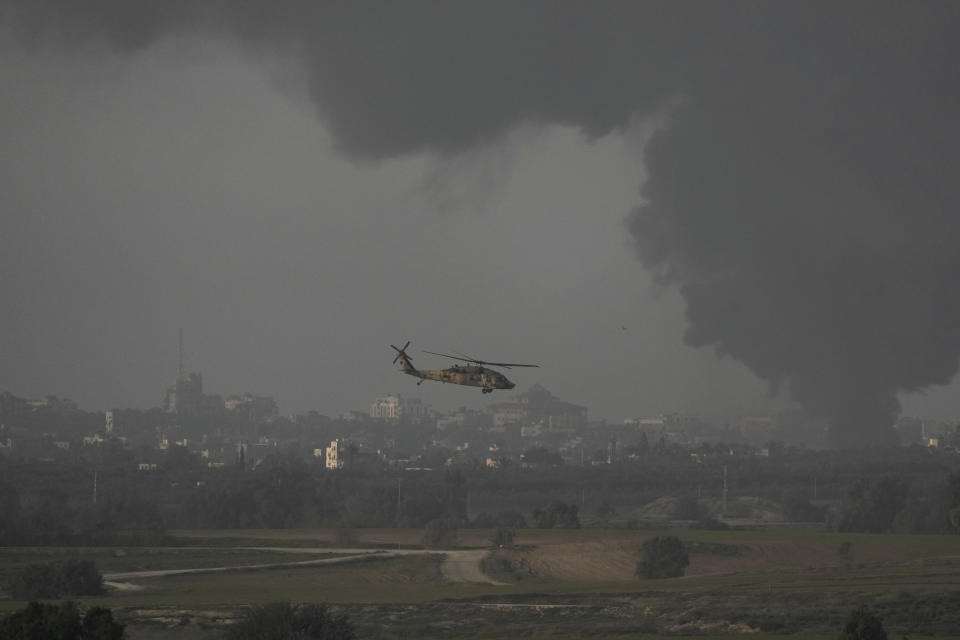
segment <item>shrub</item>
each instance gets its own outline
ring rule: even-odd
[[[8,640],[121,640],[124,636],[124,625],[114,621],[111,610],[103,607],[93,607],[82,615],[74,602],[65,602],[58,605],[30,602],[26,607],[0,619],[0,638]]]
[[[57,598],[67,595],[71,596],[100,595],[104,593],[102,576],[92,561],[69,560],[64,562],[58,562],[42,565],[28,565],[10,579],[9,588],[11,595],[18,599]]]
[[[636,574],[641,577],[648,578],[666,578],[683,576],[685,568],[689,565],[689,556],[682,542],[675,536],[658,536],[645,541],[642,546],[643,558],[637,563]]]
[[[349,621],[345,616],[333,616],[324,605],[312,604],[292,604],[287,601],[252,607],[246,611],[241,620],[229,628],[226,633],[227,640],[354,640],[356,637]]]
[[[533,516],[537,528],[545,529],[556,528],[580,528],[580,522],[578,516],[578,507],[574,504],[570,504],[559,502],[552,502],[544,509],[534,509]]]
[[[847,620],[839,637],[839,640],[887,640],[887,634],[883,627],[882,621],[865,607],[861,606],[851,612]]]

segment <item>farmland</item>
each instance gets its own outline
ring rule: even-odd
[[[104,597],[82,599],[83,603],[108,605],[127,623],[130,638],[211,638],[245,605],[283,600],[327,603],[350,616],[361,637],[506,638],[537,632],[565,638],[626,636],[745,635],[755,638],[801,633],[806,637],[832,637],[851,608],[867,603],[882,616],[889,632],[945,638],[960,637],[960,541],[954,536],[840,534],[791,530],[665,531],[519,529],[511,549],[489,550],[490,530],[461,529],[456,551],[420,551],[421,529],[359,529],[353,551],[338,548],[334,530],[181,531],[173,533],[184,546],[148,549],[0,549],[0,565],[8,571],[23,564],[67,557],[93,559],[105,575],[154,570],[235,567],[229,571],[127,577]],[[633,576],[643,539],[658,534],[678,535],[687,545],[691,562],[683,578],[643,580]],[[471,565],[482,558],[486,573],[460,574],[449,570],[458,557]],[[4,599],[0,607],[7,611],[23,603]],[[314,562],[307,567],[289,564],[305,560]]]

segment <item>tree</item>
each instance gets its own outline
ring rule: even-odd
[[[15,599],[57,598],[66,595],[72,596],[97,595],[104,593],[102,576],[92,561],[70,560],[56,563],[28,565],[9,579],[9,590]]]
[[[838,640],[887,640],[887,634],[883,627],[882,621],[864,606],[862,606],[850,612],[849,617],[843,628]]]
[[[428,522],[425,528],[422,543],[423,547],[429,549],[434,549],[451,547],[456,545],[457,537],[457,528],[455,523],[448,519],[436,519]]]
[[[872,482],[867,479],[861,479],[852,486],[842,506],[835,526],[836,530],[843,532],[858,532],[883,533],[892,531],[896,517],[905,506],[909,487],[904,479],[891,476],[883,476]]]
[[[333,616],[325,606],[316,604],[292,604],[288,602],[279,602],[252,607],[246,611],[240,621],[230,627],[226,633],[227,640],[354,640],[356,636],[348,619],[344,616]]]
[[[682,542],[675,536],[658,536],[645,541],[642,546],[643,558],[637,563],[636,575],[646,578],[666,578],[683,576],[685,568],[690,564],[688,554]]]
[[[21,512],[21,505],[18,493],[14,487],[5,483],[0,479],[0,545],[8,545],[14,543],[18,536],[18,522]]]
[[[534,509],[533,516],[537,528],[547,529],[554,528],[580,528],[580,524],[578,516],[578,507],[574,504],[570,504],[559,502],[552,502],[544,509]]]
[[[83,636],[84,640],[121,640],[124,636],[124,625],[114,620],[110,609],[100,606],[91,608],[85,615],[82,622]]]
[[[68,601],[57,605],[34,602],[29,602],[28,606],[0,619],[0,638],[7,640],[121,640],[124,636],[124,625],[114,620],[110,609],[95,606],[82,615],[76,604]]]

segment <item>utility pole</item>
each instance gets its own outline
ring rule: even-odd
[[[396,516],[397,524],[399,525],[401,513],[401,491],[402,477],[398,477],[397,482],[397,503]]]
[[[722,499],[722,516],[726,517],[727,509],[728,494],[727,473],[727,465],[723,465],[723,476]]]
[[[95,506],[97,503],[97,487],[98,473],[97,469],[94,470],[93,487],[93,492],[92,501]]]

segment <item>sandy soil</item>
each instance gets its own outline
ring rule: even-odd
[[[630,580],[634,578],[636,566],[641,557],[642,537],[632,539],[620,538],[539,544],[516,550],[502,552],[514,566],[528,566],[536,575],[574,581]],[[727,574],[750,569],[778,568],[783,569],[836,564],[835,552],[821,547],[787,543],[750,544],[739,556],[692,554],[685,575],[690,576]]]

